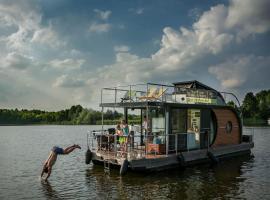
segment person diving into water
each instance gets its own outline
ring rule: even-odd
[[[70,153],[76,149],[76,148],[80,149],[82,148],[78,145],[74,145],[68,147],[64,149],[56,146],[53,147],[48,158],[47,159],[44,164],[43,167],[41,174],[41,179],[43,176],[45,172],[47,175],[45,179],[46,182],[49,177],[50,177],[52,169],[52,167],[55,163],[58,155],[65,155]]]

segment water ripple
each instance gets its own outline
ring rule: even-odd
[[[84,165],[84,150],[77,150],[69,155],[59,157],[54,167],[49,182],[40,181],[39,176],[43,161],[46,159],[50,150],[53,145],[58,145],[64,147],[74,143],[85,145],[85,133],[90,129],[97,129],[97,127],[85,126],[34,126],[18,127],[0,127],[0,151],[4,153],[0,153],[0,199],[103,199],[207,199],[270,199],[270,176],[269,172],[270,166],[270,161],[269,159],[270,151],[268,143],[270,140],[270,129],[258,129],[255,133],[255,147],[252,151],[253,156],[243,157],[222,162],[216,166],[212,166],[204,165],[191,168],[171,170],[158,173],[144,174],[128,173],[125,177],[120,177],[118,171],[112,171],[110,176],[104,175],[103,166]]]

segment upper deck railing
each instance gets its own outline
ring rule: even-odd
[[[220,93],[214,90],[198,89],[178,87],[177,86],[160,84],[150,83],[145,84],[139,84],[123,86],[111,87],[103,88],[101,92],[101,104],[111,103],[124,103],[128,102],[132,103],[137,102],[164,102],[172,103],[195,104],[204,104],[221,105],[225,105],[225,102]]]

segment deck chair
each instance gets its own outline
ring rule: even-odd
[[[149,88],[147,92],[146,96],[143,96],[139,97],[139,100],[149,100],[147,99],[151,98],[156,95],[157,91],[157,88]]]
[[[160,88],[155,90],[155,92],[150,95],[144,96],[146,97],[142,97],[139,99],[152,100],[160,100],[160,96],[161,98],[162,96],[165,92],[167,89],[167,88],[165,89],[161,87]]]
[[[130,101],[132,101],[133,103],[134,99],[135,97],[136,99],[136,91],[134,90],[128,90],[125,94],[123,98],[121,98],[121,102]]]

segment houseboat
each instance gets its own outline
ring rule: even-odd
[[[244,135],[243,130],[242,115],[239,108],[240,104],[236,96],[232,93],[220,92],[196,80],[194,81],[179,82],[169,85],[148,83],[102,89],[101,94],[102,126],[101,130],[90,131],[87,135],[87,141],[88,149],[86,153],[86,163],[100,164],[104,165],[104,170],[108,172],[113,167],[119,167],[121,175],[129,171],[156,171],[179,167],[184,167],[206,162],[216,163],[226,158],[250,153],[254,145],[252,135]],[[127,123],[129,128],[126,134],[116,132],[116,126],[110,127],[104,125],[103,114],[106,109],[112,109],[118,111],[123,110],[124,119]],[[135,113],[140,116],[140,123],[134,125],[128,122],[130,113]],[[231,100],[234,98],[239,107],[227,106],[225,96]]]

